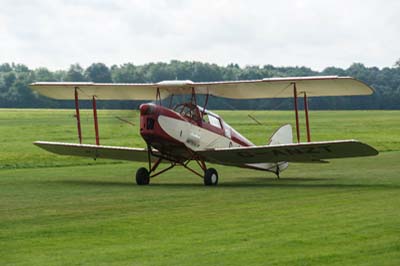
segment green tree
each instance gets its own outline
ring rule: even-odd
[[[260,68],[259,66],[247,66],[240,72],[239,77],[239,79],[242,80],[252,80],[265,78],[264,77],[263,71]]]
[[[70,65],[70,67],[67,72],[64,80],[66,81],[73,82],[77,82],[86,81],[86,79],[84,75],[84,71],[82,67],[77,63],[75,64]]]
[[[145,81],[148,82],[157,82],[165,80],[172,80],[176,79],[176,75],[168,68],[166,63],[151,63],[144,66],[145,72]]]
[[[396,67],[400,68],[400,59],[396,61],[395,66]]]
[[[112,79],[114,82],[121,83],[141,83],[145,82],[145,78],[143,72],[140,67],[138,67],[132,64],[133,63],[127,63],[129,64],[124,64],[120,66],[115,65],[111,67],[111,71]]]
[[[101,63],[94,63],[88,67],[85,72],[85,77],[89,80],[95,82],[109,83],[112,82],[111,73],[109,69],[105,64]]]
[[[346,74],[345,70],[341,69],[342,68],[332,67],[328,67],[324,69],[321,74],[329,76],[330,75],[332,75],[345,76]]]
[[[68,70],[51,71],[46,68],[40,68],[33,70],[22,64],[6,63],[0,64],[0,107],[45,107],[49,108],[64,107],[72,107],[71,102],[63,102],[49,99],[33,93],[28,87],[30,83],[37,81],[82,81],[89,80],[97,82],[123,82],[130,83],[155,82],[170,79],[201,81],[235,80],[242,79],[258,79],[272,77],[323,75],[351,76],[360,79],[375,89],[375,93],[371,96],[339,97],[316,97],[310,99],[310,109],[400,109],[400,58],[394,66],[380,69],[376,67],[367,67],[359,63],[352,64],[348,69],[329,67],[320,72],[315,71],[305,67],[277,67],[267,64],[261,67],[257,66],[247,66],[243,68],[236,64],[231,64],[224,67],[213,64],[191,61],[180,61],[174,60],[169,63],[150,63],[142,65],[136,65],[129,63],[117,66],[113,65],[110,69],[102,63],[91,64],[85,71],[77,64],[71,65]],[[241,101],[222,98],[212,97],[207,108],[242,109],[291,109],[293,104],[292,99],[270,99]],[[102,101],[98,104],[106,108],[136,108],[138,101],[118,102]],[[198,103],[202,104],[204,97],[200,99]]]
[[[3,74],[3,76],[4,86],[8,88],[12,86],[16,80],[17,78],[15,74],[16,73],[10,72]]]
[[[30,72],[29,68],[26,66],[22,64],[18,64],[12,63],[11,65],[12,69],[16,72],[23,73]]]
[[[220,70],[222,71],[222,79],[225,80],[238,80],[241,70],[238,64],[230,64]]]
[[[38,81],[56,81],[58,80],[54,77],[54,73],[51,72],[46,68],[41,67],[41,68],[36,69],[34,72],[35,80]],[[26,72],[28,71],[23,71]]]
[[[1,64],[0,67],[0,72],[11,72],[12,70],[11,66],[9,65],[11,64],[5,63],[3,64]]]

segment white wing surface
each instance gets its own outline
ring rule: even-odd
[[[295,144],[286,144],[262,146],[214,149],[196,152],[206,160],[215,163],[240,166],[245,164],[264,163],[274,163],[283,161],[290,162],[318,162],[322,160],[340,158],[367,156],[373,156],[378,154],[378,151],[368,145],[355,140],[344,140],[340,141],[333,141],[315,142]]]
[[[196,152],[197,155],[210,162],[227,165],[242,166],[247,164],[287,162],[299,162],[303,163],[318,162],[328,159],[369,156],[377,155],[378,151],[366,144],[353,140],[345,140],[341,141],[329,141],[294,144],[287,144],[232,148],[224,148],[205,150]],[[50,152],[61,155],[65,155],[108,159],[147,162],[148,158],[147,150],[140,148],[134,148],[85,144],[79,144],[55,142],[36,141],[34,144],[39,147]],[[160,155],[158,151],[153,150],[153,154]],[[152,161],[156,158],[152,156]]]
[[[191,94],[193,88],[197,94],[208,94],[221,97],[239,99],[276,98],[284,98],[293,97],[293,85],[295,82],[298,94],[306,93],[308,97],[329,96],[369,95],[373,93],[373,89],[364,83],[351,77],[325,76],[318,76],[314,77],[269,78],[260,80],[232,81],[214,82],[193,82],[189,80],[179,81],[165,81],[157,83],[135,84],[100,83],[82,82],[37,82],[30,85],[31,88],[38,93],[51,98],[60,99],[74,99],[74,92],[75,88],[79,88],[79,99],[90,99],[94,96],[101,100],[150,100],[155,99],[158,89],[162,98],[166,98],[170,95]]]
[[[33,143],[39,147],[45,150],[56,154],[63,155],[77,156],[94,158],[95,159],[99,158],[108,159],[123,160],[143,162],[148,162],[148,154],[146,149],[138,148],[134,148],[111,146],[107,146],[84,144],[77,144],[69,143],[53,142],[37,141]],[[159,152],[153,151],[157,154]]]
[[[74,91],[77,87],[79,95],[79,99],[85,100],[90,99],[95,96],[100,100],[147,100],[156,98],[157,88],[154,84],[127,84],[105,83],[79,82],[37,82],[30,85],[31,89],[42,95],[52,98],[63,100],[74,99]],[[165,98],[170,94],[166,91],[160,90],[161,98]]]
[[[205,83],[204,84],[198,83],[198,90],[204,93],[208,90],[212,95],[229,98],[240,99],[274,98],[288,98],[293,97],[293,84],[296,83],[297,93],[300,94],[305,92],[308,97],[327,96],[340,96],[363,95],[369,95],[373,93],[373,89],[364,83],[351,77],[325,76],[317,76],[315,77],[300,77],[278,78],[269,78],[260,80],[248,81]]]

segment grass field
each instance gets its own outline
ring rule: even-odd
[[[178,168],[154,179],[149,187],[139,187],[133,184],[135,171],[141,164],[56,156],[32,146],[34,140],[77,142],[73,110],[23,110],[1,109],[0,117],[0,265],[400,265],[400,111],[315,111],[311,113],[312,140],[357,139],[372,145],[380,151],[380,156],[334,161],[325,165],[292,164],[279,181],[272,174],[236,168],[217,166],[220,176],[219,187],[203,187],[201,179],[182,169]],[[257,144],[264,144],[278,126],[293,121],[293,112],[261,111],[218,111],[226,121]],[[116,116],[138,123],[138,113],[133,111],[116,111],[100,110],[99,114],[101,143],[107,145],[143,146],[137,127],[119,121]],[[84,143],[94,143],[91,111],[83,111]],[[264,124],[259,126],[246,117],[250,113]]]

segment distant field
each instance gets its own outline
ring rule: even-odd
[[[0,109],[0,265],[400,265],[400,111],[314,111],[310,113],[312,140],[357,139],[370,144],[382,152],[376,157],[332,161],[326,165],[292,164],[279,181],[272,174],[229,167],[216,166],[220,175],[220,183],[217,188],[204,187],[201,180],[183,169],[175,169],[153,180],[149,187],[139,187],[133,184],[135,171],[142,164],[55,156],[31,145],[34,140],[77,142],[76,130],[73,110],[28,110]],[[293,123],[294,113],[287,111],[216,111],[233,127],[257,144],[264,144],[277,127],[286,123]],[[138,113],[134,111],[119,111],[99,110],[101,144],[144,147],[138,132]],[[94,143],[94,136],[91,110],[84,110],[82,116],[84,143]],[[263,125],[258,125],[247,117],[248,113],[257,118]],[[116,116],[133,122],[136,126],[121,122]]]

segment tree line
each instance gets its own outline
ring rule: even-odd
[[[245,80],[275,77],[304,76],[322,76],[329,75],[350,76],[358,79],[366,83],[375,89],[375,93],[370,96],[324,97],[310,98],[310,109],[400,109],[400,60],[392,67],[386,67],[381,69],[377,67],[367,67],[360,63],[355,63],[346,69],[331,67],[326,68],[322,71],[315,71],[306,67],[277,67],[270,65],[241,67],[236,64],[230,64],[226,66],[221,66],[214,64],[198,62],[180,61],[173,60],[168,63],[151,63],[140,65],[129,63],[109,67],[102,63],[94,63],[85,69],[78,64],[71,65],[68,70],[51,71],[44,67],[31,69],[22,64],[4,63],[0,65],[0,108],[73,108],[74,104],[70,101],[58,101],[35,94],[27,87],[30,83],[42,81],[81,81],[127,83],[137,83],[158,82],[164,80],[220,81],[233,80]],[[276,99],[236,100],[213,97],[209,100],[208,109],[291,109],[293,105],[292,99]],[[138,107],[141,101],[99,101],[99,108],[133,109]],[[90,107],[90,102],[83,101],[81,106]],[[198,102],[203,103],[204,97]]]

